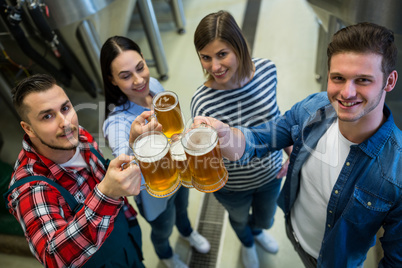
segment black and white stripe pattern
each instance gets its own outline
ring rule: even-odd
[[[191,109],[192,117],[201,115],[214,117],[231,126],[244,126],[249,127],[258,125],[280,115],[276,100],[276,89],[277,81],[276,68],[273,62],[269,60],[255,58],[253,60],[256,70],[253,79],[245,86],[241,88],[230,90],[218,90],[207,87],[203,85],[199,87],[193,96],[191,103]],[[282,153],[278,151],[266,155],[265,157],[259,159],[255,158],[246,165],[227,161],[225,164],[229,173],[229,179],[225,187],[229,190],[238,191],[253,189],[262,185],[275,178],[281,166],[282,160]]]

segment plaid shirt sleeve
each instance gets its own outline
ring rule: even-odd
[[[123,198],[117,201],[107,197],[100,192],[96,185],[100,180],[95,180],[89,176],[82,185],[88,185],[85,197],[81,200],[85,206],[74,215],[60,192],[45,182],[38,181],[25,184],[15,189],[9,197],[10,211],[20,223],[24,231],[31,250],[35,257],[46,267],[73,267],[82,266],[89,258],[102,244],[114,228],[114,221],[120,209],[123,209],[128,219],[135,218],[136,212]],[[28,144],[24,142],[24,148],[21,152],[17,161],[11,184],[21,178],[33,175],[39,175],[54,179],[59,182],[65,180],[63,176],[57,178],[59,173],[66,174],[57,170],[54,163],[48,163],[41,157],[35,154]],[[76,198],[80,191],[75,187],[70,188],[63,184]],[[91,169],[102,168],[99,162],[93,163],[89,160]],[[100,170],[92,170],[92,174],[98,174]],[[91,155],[92,161],[95,156]],[[95,143],[94,148],[98,149]]]

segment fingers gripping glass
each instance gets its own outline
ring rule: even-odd
[[[145,188],[149,194],[155,197],[161,198],[169,196],[176,192],[181,185],[179,175],[171,156],[169,140],[167,138],[162,132],[156,131],[150,131],[152,132],[147,132],[137,137],[133,144],[133,150],[136,161],[140,168],[145,181]]]
[[[222,188],[226,183],[228,179],[228,173],[224,165],[219,146],[218,133],[213,127],[204,124],[200,124],[193,127],[185,132],[181,140],[192,176],[192,185],[198,190],[204,192],[214,192]]]

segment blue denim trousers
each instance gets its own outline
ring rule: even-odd
[[[169,242],[169,238],[173,230],[175,224],[180,234],[185,237],[189,236],[193,230],[189,221],[187,212],[189,193],[189,189],[181,186],[178,191],[173,195],[170,198],[167,204],[166,210],[159,215],[155,220],[147,222],[151,225],[151,239],[157,256],[161,259],[166,259],[173,256],[173,251]],[[141,214],[143,214],[141,204],[138,207]]]
[[[241,242],[245,247],[250,247],[254,244],[254,240],[253,236],[260,234],[263,229],[269,229],[273,224],[277,205],[276,202],[280,189],[282,180],[276,178],[255,189],[243,191],[231,191],[223,188],[213,194],[216,198],[225,208],[228,211],[230,224]]]

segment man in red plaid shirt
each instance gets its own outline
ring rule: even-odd
[[[16,162],[10,186],[24,178],[32,176],[41,176],[38,180],[25,183],[14,189],[8,197],[9,210],[21,224],[32,252],[37,259],[46,267],[136,267],[142,267],[141,232],[136,219],[136,212],[127,201],[126,196],[138,195],[140,188],[140,169],[133,164],[125,170],[120,167],[133,159],[128,156],[122,155],[111,161],[108,168],[99,152],[91,153],[91,146],[99,151],[97,144],[89,133],[78,125],[77,115],[68,97],[62,88],[57,85],[53,77],[46,75],[34,75],[20,82],[13,90],[14,105],[22,120],[21,125],[26,133],[23,140],[23,147]],[[67,190],[83,208],[74,212],[58,189],[42,180],[43,176],[57,183]]]

